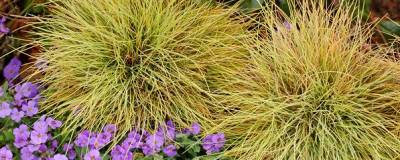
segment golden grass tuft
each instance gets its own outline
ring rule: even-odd
[[[242,63],[242,55],[239,40],[245,36],[246,26],[240,22],[230,17],[237,11],[216,6],[212,7],[206,4],[199,4],[189,0],[66,0],[57,2],[52,15],[39,23],[34,34],[39,37],[36,42],[44,48],[43,54],[35,58],[47,60],[49,65],[44,76],[40,81],[46,88],[43,93],[45,98],[42,109],[58,117],[63,117],[65,123],[64,127],[65,131],[73,131],[77,129],[98,129],[107,124],[117,124],[120,131],[116,138],[121,138],[125,133],[134,128],[151,129],[167,119],[171,119],[181,127],[185,127],[194,122],[199,122],[205,129],[213,126],[214,113],[219,112],[219,108],[216,101],[210,96],[208,78],[215,78],[233,70]],[[207,73],[212,70],[212,74]]]
[[[393,159],[400,158],[400,137],[397,133],[400,125],[400,72],[398,63],[385,58],[386,54],[394,49],[390,46],[376,46],[369,48],[373,26],[365,26],[358,17],[354,18],[350,7],[343,5],[336,6],[331,10],[326,10],[321,3],[303,1],[302,5],[291,3],[291,17],[279,18],[276,14],[277,10],[273,7],[263,10],[262,14],[263,18],[258,22],[261,27],[258,31],[259,37],[254,37],[245,42],[250,53],[250,64],[235,76],[220,82],[219,99],[227,106],[238,109],[232,115],[222,119],[220,125],[213,130],[226,132],[231,148],[225,153],[238,159],[249,160],[271,159],[275,160],[298,159],[310,160],[317,159],[325,160],[372,159]],[[291,24],[291,28],[287,29],[284,24],[284,19]]]

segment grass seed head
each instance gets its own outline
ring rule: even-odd
[[[400,157],[400,136],[396,136],[400,123],[400,84],[398,63],[389,61],[383,57],[393,48],[385,46],[376,46],[366,50],[373,28],[362,24],[359,17],[354,18],[351,10],[346,6],[340,5],[329,11],[320,3],[302,1],[302,5],[291,4],[291,17],[276,16],[276,10],[271,8],[263,10],[263,19],[259,21],[260,28],[258,32],[259,36],[248,40],[247,47],[250,52],[251,61],[247,68],[234,76],[221,81],[220,95],[221,101],[227,106],[237,108],[236,112],[227,118],[222,119],[216,130],[221,130],[228,135],[232,149],[225,153],[244,160],[283,159],[395,159]]]
[[[240,50],[239,41],[245,34],[245,25],[229,17],[236,11],[232,9],[225,9],[196,3],[192,1],[168,0],[67,0],[57,2],[52,15],[40,23],[34,34],[39,37],[37,41],[44,49],[37,59],[45,59],[48,63],[45,76],[39,81],[45,86],[43,109],[54,115],[64,117],[65,125],[65,131],[77,129],[98,129],[107,124],[117,124],[119,128],[119,138],[133,128],[150,129],[170,118],[182,128],[193,122],[198,122],[205,128],[212,126],[213,113],[218,111],[217,103],[209,95],[209,76],[220,76],[232,70],[241,63],[242,54]]]

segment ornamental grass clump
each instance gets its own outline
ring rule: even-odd
[[[281,12],[271,8],[262,11],[263,18],[259,22],[260,28],[257,32],[260,36],[248,40],[247,47],[250,52],[251,62],[246,69],[225,81],[221,81],[220,96],[222,102],[226,105],[236,109],[233,115],[221,120],[217,130],[222,130],[226,135],[232,149],[225,153],[244,160],[281,159],[378,159],[395,159],[400,157],[400,138],[395,131],[400,124],[400,76],[399,64],[386,57],[394,49],[389,45],[368,47],[373,27],[363,25],[359,18],[353,18],[352,10],[343,5],[336,6],[329,10],[324,9],[323,3],[307,2],[303,1],[301,5],[292,3],[291,17],[276,16],[276,12]]]
[[[120,138],[133,128],[153,129],[166,119],[170,119],[177,123],[177,127],[187,127],[192,122],[198,122],[205,128],[212,126],[213,113],[219,112],[217,103],[210,96],[208,79],[212,79],[231,71],[242,63],[242,52],[239,45],[246,29],[244,24],[232,18],[235,10],[184,0],[147,0],[143,1],[135,0],[67,0],[57,2],[52,10],[53,14],[38,25],[34,34],[39,37],[37,43],[43,47],[43,52],[36,58],[47,61],[44,77],[39,80],[45,89],[42,94],[45,98],[42,109],[53,115],[62,118],[65,123],[65,131],[72,131],[82,129],[97,130],[107,124],[116,124],[120,132],[115,136]]]

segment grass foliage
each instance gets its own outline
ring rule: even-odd
[[[39,37],[37,41],[45,50],[38,58],[47,60],[49,65],[44,76],[40,81],[45,86],[43,108],[51,114],[64,117],[66,131],[72,131],[76,129],[97,129],[109,123],[117,124],[120,130],[120,136],[134,128],[150,129],[169,118],[182,127],[194,122],[199,122],[201,126],[207,128],[213,125],[212,118],[218,110],[217,102],[210,96],[208,80],[232,71],[242,62],[242,54],[238,45],[246,30],[242,23],[230,18],[235,10],[188,1],[172,0],[64,0],[58,2],[53,10],[53,15],[40,23],[35,34]]]
[[[400,76],[399,64],[390,60],[384,56],[393,51],[391,46],[370,46],[368,41],[372,33],[372,27],[361,24],[360,18],[354,18],[351,10],[348,6],[340,5],[330,10],[326,10],[322,4],[309,1],[302,1],[304,5],[291,4],[291,17],[276,16],[277,9],[266,9],[262,11],[262,18],[258,21],[260,28],[256,31],[260,36],[251,38],[245,42],[250,53],[250,64],[235,76],[219,82],[220,90],[220,99],[226,106],[237,109],[231,116],[224,118],[216,129],[226,132],[232,148],[227,154],[243,160],[253,160],[272,159],[276,160],[293,159],[333,159],[337,160],[360,159],[393,159],[400,158],[400,138],[398,134],[400,123]],[[292,24],[289,28],[284,20]]]

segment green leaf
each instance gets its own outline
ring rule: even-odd
[[[9,129],[4,132],[5,138],[5,140],[9,142],[14,140],[14,137],[12,129]]]
[[[389,34],[396,35],[400,35],[400,22],[393,21],[391,20],[386,20],[388,21],[384,21],[380,23],[380,27],[384,33]]]
[[[289,4],[287,0],[279,0],[279,6],[289,17],[290,13]]]
[[[256,10],[261,8],[264,3],[265,5],[266,0],[246,0],[241,4],[241,8],[246,11],[251,11]]]

